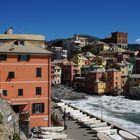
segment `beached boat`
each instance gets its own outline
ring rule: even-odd
[[[108,126],[107,125],[107,123],[106,122],[103,122],[99,123],[90,125],[91,128],[104,127]]]
[[[123,130],[120,130],[119,133],[120,136],[126,140],[137,140],[139,139],[135,136]]]
[[[97,132],[97,138],[98,136],[99,140],[125,140],[117,134],[110,135],[103,133],[99,132],[98,134]]]
[[[44,131],[55,132],[61,132],[65,129],[64,128],[63,126],[59,127],[43,127],[42,126],[38,127],[39,132],[40,131]]]
[[[109,135],[117,134],[117,129],[112,129],[108,130],[101,130],[97,132],[103,133]]]
[[[47,139],[47,138],[51,139],[49,138],[54,139],[66,139],[67,137],[67,135],[65,134],[59,133],[55,133],[45,134],[45,131],[44,133],[43,131],[44,134],[40,135],[40,137],[44,139],[44,138]],[[46,133],[47,133],[48,132],[46,132]]]
[[[97,124],[101,122],[101,120],[95,120],[93,121],[83,122],[85,126],[86,125],[88,127],[89,127],[94,124]]]
[[[95,128],[91,127],[91,129],[92,131],[97,133],[98,132],[102,130],[110,130],[111,128],[111,126],[106,126],[108,127],[101,127]]]
[[[83,122],[88,119],[90,119],[90,117],[89,116],[85,116],[87,117],[79,118],[78,119],[79,122]]]
[[[126,140],[124,139],[119,135],[116,133],[117,134],[109,135],[110,138],[112,138],[112,140]]]
[[[99,140],[113,140],[108,136],[106,135],[108,134],[100,133],[101,132],[97,133],[97,136]]]

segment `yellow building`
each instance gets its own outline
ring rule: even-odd
[[[11,27],[9,28],[8,28],[4,34],[0,34],[0,43],[12,43],[18,45],[19,45],[19,43],[23,45],[31,46],[35,46],[45,48],[45,37],[44,35],[40,35],[26,34],[13,34],[13,28]]]
[[[69,60],[72,61],[78,65],[79,68],[80,66],[80,68],[86,65],[86,62],[89,60],[86,58],[81,54],[77,54],[75,55]]]
[[[124,89],[126,85],[128,78],[128,69],[127,64],[123,63],[119,63],[118,62],[117,67],[121,72],[121,77],[122,81],[121,79],[122,83],[121,81],[122,85],[122,89]]]
[[[105,67],[107,62],[106,63],[107,58],[103,58],[102,56],[96,56],[95,61],[96,65],[100,65],[104,67]]]
[[[102,51],[108,51],[110,47],[108,47],[110,46],[102,42],[98,42],[94,48],[93,47],[93,51],[97,54],[98,54]]]
[[[95,80],[94,86],[95,90],[94,88],[95,93],[99,94],[100,95],[105,93],[106,91],[106,83],[102,81],[97,80],[96,82]]]

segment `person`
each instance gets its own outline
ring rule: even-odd
[[[68,120],[70,120],[71,119],[70,112],[68,112]]]
[[[31,138],[33,134],[32,133],[31,131],[29,134],[29,138]]]
[[[66,120],[66,114],[64,113],[62,117],[64,121],[65,118]]]

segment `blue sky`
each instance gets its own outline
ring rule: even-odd
[[[3,33],[8,27],[12,26],[14,29],[14,33],[20,33],[39,34],[43,34],[46,36],[46,40],[49,40],[59,38],[66,38],[71,36],[76,33],[88,34],[99,37],[99,38],[103,38],[110,35],[114,31],[123,31],[128,32],[129,36],[129,43],[135,43],[136,39],[140,38],[140,1],[138,0],[1,0],[0,15],[0,33]]]

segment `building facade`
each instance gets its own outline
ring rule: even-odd
[[[111,35],[111,37],[103,39],[102,40],[103,42],[108,43],[114,43],[118,45],[118,47],[125,49],[129,48],[128,47],[128,33],[124,32],[112,32]]]
[[[10,102],[11,106],[15,112],[21,115],[20,117],[24,116],[24,115],[28,114],[28,117],[26,121],[29,121],[29,128],[35,127],[38,126],[50,126],[51,122],[50,107],[50,101],[51,79],[50,75],[51,71],[51,53],[48,51],[40,47],[33,46],[19,45],[11,44],[11,43],[0,47],[0,84],[1,98],[8,100]]]
[[[51,68],[51,77],[52,85],[62,84],[61,83],[61,68],[58,66],[52,63]]]

